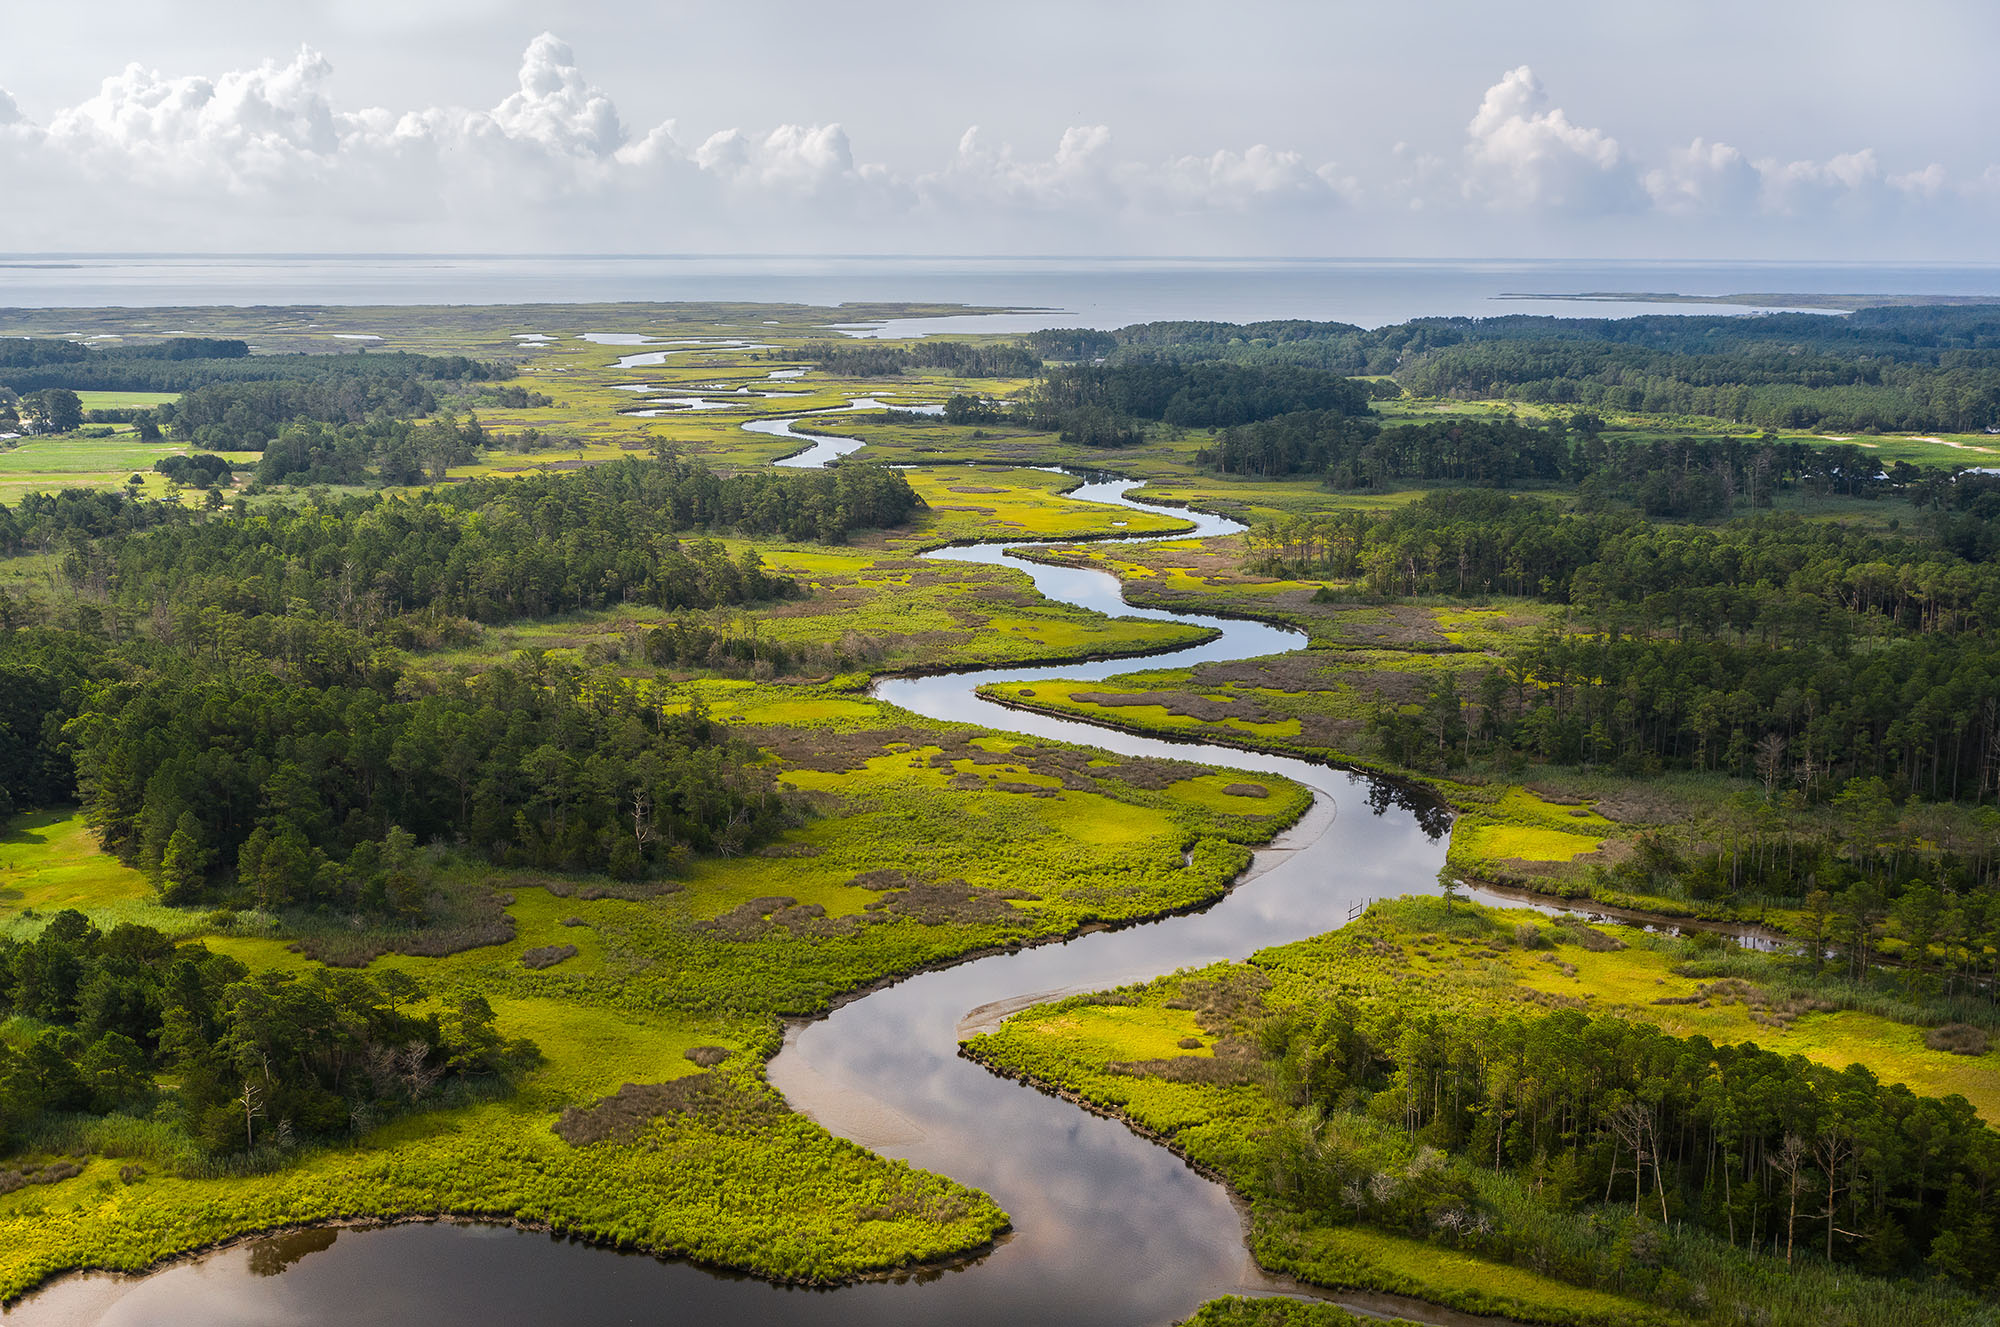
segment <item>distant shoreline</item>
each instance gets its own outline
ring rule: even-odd
[[[1503,292],[1493,297],[1498,300],[1518,300],[1678,304],[1722,304],[1761,308],[1845,312],[1874,307],[1957,306],[2000,304],[2000,296],[1981,295],[1865,294],[1829,294],[1766,292],[1702,295],[1667,292],[1591,291],[1587,292]]]

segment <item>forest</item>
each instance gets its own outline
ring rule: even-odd
[[[1465,399],[1503,399],[1645,413],[1704,416],[1757,427],[1850,431],[1965,431],[2000,424],[2000,308],[1975,305],[1863,309],[1846,316],[1779,314],[1748,317],[1690,314],[1611,319],[1537,317],[1427,318],[1368,330],[1340,323],[1288,321],[1253,323],[1163,322],[1131,325],[1107,332],[1067,329],[1032,334],[1025,343],[1045,359],[1109,364],[1214,361],[1249,366],[1297,366],[1341,374],[1390,374],[1413,394]]]
[[[1794,1263],[1803,1250],[1886,1275],[1925,1265],[1970,1284],[1989,1285],[2000,1271],[1993,1235],[2000,1141],[1962,1099],[1924,1098],[1856,1067],[1838,1071],[1752,1045],[1720,1046],[1616,1018],[1560,1009],[1537,1017],[1466,1017],[1337,1000],[1274,1018],[1260,1033],[1296,1106],[1361,1111],[1403,1133],[1410,1141],[1528,1181],[1544,1207],[1570,1212],[1615,1202]],[[1355,1219],[1429,1235],[1441,1207],[1477,1224],[1482,1204],[1465,1178],[1440,1170],[1385,1195],[1364,1155],[1278,1145],[1273,1186],[1337,1221]],[[1503,1227],[1473,1237],[1482,1247],[1504,1246],[1518,1234]]]
[[[455,355],[433,356],[401,352],[358,352],[337,354],[250,354],[246,342],[230,339],[168,338],[152,344],[89,346],[73,341],[30,339],[9,342],[0,356],[0,387],[22,394],[41,389],[189,392],[214,384],[361,378],[470,382],[506,379],[512,368]]]
[[[40,1028],[24,1046],[0,1040],[0,1148],[7,1148],[44,1119],[66,1115],[147,1114],[166,1097],[190,1122],[193,1142],[210,1155],[277,1153],[316,1138],[354,1135],[401,1112],[465,1098],[467,1090],[500,1086],[539,1054],[532,1042],[502,1038],[488,1002],[476,996],[457,998],[440,1011],[418,1014],[419,989],[406,975],[318,971],[309,976],[251,972],[243,963],[198,944],[179,945],[153,928],[124,922],[102,932],[78,911],[56,914],[33,940],[0,939],[0,1014],[33,1020]],[[81,1170],[72,1162],[0,1171],[3,1189],[56,1182]],[[144,1179],[144,1166],[127,1164],[121,1176],[128,1185]]]

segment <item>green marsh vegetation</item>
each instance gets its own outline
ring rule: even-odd
[[[1548,925],[1549,950],[1437,920],[1393,959],[1495,1025],[1547,1010],[1661,1031],[1644,1045],[1747,1042],[1990,1112],[1991,944],[1992,786],[1983,739],[1991,496],[1941,429],[1982,427],[1939,338],[1987,336],[1979,312],[1858,332],[1712,318],[1606,332],[1591,320],[1441,321],[1396,329],[1188,324],[906,345],[824,346],[826,310],[691,307],[396,311],[196,311],[159,324],[294,352],[377,331],[396,354],[168,358],[125,357],[131,392],[177,379],[174,397],[84,398],[113,435],[30,438],[0,459],[6,494],[79,485],[111,492],[8,502],[6,784],[23,812],[0,847],[4,934],[31,945],[71,906],[104,936],[128,922],[302,992],[344,975],[410,980],[397,1014],[421,1023],[484,1000],[495,1037],[540,1048],[466,1087],[318,1130],[293,1119],[289,1151],[209,1148],[177,1065],[139,1039],[152,1104],[23,1114],[0,1294],[80,1264],[133,1266],[244,1230],[343,1216],[484,1212],[799,1279],[827,1280],[978,1247],[1006,1220],[984,1196],[878,1159],[785,1112],[759,1075],[781,1018],[927,963],[1207,901],[1302,803],[1299,790],[914,721],[865,698],[869,673],[1138,651],[1192,639],[1190,628],[1105,620],[1040,603],[1016,572],[915,562],[945,541],[1173,533],[1176,519],[1069,503],[1062,475],[995,471],[995,463],[1112,466],[1162,498],[1242,515],[1250,537],[1042,553],[1117,572],[1137,602],[1290,621],[1314,648],[1247,664],[1150,671],[1008,699],[1122,725],[1376,765],[1431,783],[1459,810],[1451,865],[1462,873],[1667,913],[1754,916],[1822,941],[1819,970],[1723,951],[1599,947]],[[1690,1145],[1640,1182],[1641,1216],[1600,1198],[1616,1141],[1578,1128],[1562,1202],[1502,1132],[1497,1175],[1479,1127],[1520,1107],[1467,1077],[1463,1105],[1404,1126],[1370,1112],[1408,1069],[1383,1029],[1353,1098],[1318,1100],[1329,1166],[1355,1153],[1410,1193],[1459,1193],[1471,1228],[1305,1201],[1260,1151],[1308,1109],[1252,1028],[1278,997],[1183,997],[1074,1007],[1080,1041],[1034,1067],[1081,1082],[1259,1195],[1259,1255],[1314,1281],[1397,1288],[1546,1321],[1697,1320],[1769,1290],[1731,1214],[1773,1234],[1769,1206],[1715,1207]],[[1776,1305],[1939,1316],[1983,1273],[1908,1209],[1952,1207],[1947,1172],[1885,1202],[1939,1286],[1837,1284],[1803,1253]],[[789,415],[920,470],[761,474],[790,443],[740,426]],[[577,331],[739,338],[627,371]],[[732,404],[636,419],[637,382]],[[19,1055],[70,1026],[15,1011],[0,1036]],[[1885,337],[1913,346],[1880,382],[1841,379]],[[1335,1309],[1212,1306],[1217,1321],[1326,1320]],[[1386,990],[1344,956],[1298,990]],[[127,707],[159,718],[160,750],[115,737]],[[1841,1268],[1885,1258],[1874,1227],[1834,1248]],[[74,335],[131,314],[8,326]],[[1744,390],[1692,391],[1697,358]],[[1664,1186],[1676,1232],[1639,1225]],[[811,418],[865,394],[892,408]],[[1985,1136],[1946,1112],[1952,1149]],[[325,1091],[367,1105],[365,1074]]]
[[[1991,1277],[1982,1197],[1997,1154],[1993,1134],[1964,1096],[1893,1085],[1926,1058],[1953,1075],[1950,1052],[1900,1047],[1878,1016],[1778,1000],[1746,978],[1716,981],[1702,975],[1714,945],[1437,900],[1382,903],[1344,930],[1225,965],[1025,1011],[966,1049],[1001,1071],[1075,1093],[1165,1137],[1197,1163],[1215,1168],[1253,1200],[1253,1247],[1262,1263],[1322,1284],[1395,1289],[1470,1310],[1548,1322],[1954,1322],[1974,1320]],[[1990,1061],[1963,1080],[1996,1105]],[[1797,960],[1745,957],[1769,981]]]
[[[12,547],[53,574],[25,582],[5,639],[6,792],[18,812],[0,851],[10,985],[2,1039],[38,1087],[0,1100],[24,1183],[0,1197],[0,1294],[76,1266],[135,1267],[247,1231],[322,1220],[453,1213],[503,1217],[794,1279],[827,1281],[980,1248],[1006,1221],[985,1196],[870,1155],[788,1112],[761,1079],[783,1017],[816,1012],[841,993],[980,949],[1015,945],[1210,901],[1306,802],[1293,787],[918,722],[866,699],[842,637],[880,628],[895,659],[1042,657],[1181,641],[1187,630],[1104,622],[1025,597],[1019,575],[971,567],[919,586],[906,551],[1011,523],[1072,535],[1115,529],[1047,483],[946,476],[937,488],[982,488],[940,528],[903,478],[861,466],[801,476],[719,474],[687,460],[625,460],[605,468],[453,485],[404,497],[306,495],[208,514],[119,494],[65,494],[10,510]],[[825,655],[689,648],[698,623],[732,623],[722,636],[832,643]],[[551,646],[566,624],[617,622],[616,637],[512,657],[513,632]],[[192,1038],[183,976],[207,973],[211,1031]],[[948,651],[929,639],[908,596],[923,595],[954,635]],[[80,994],[57,1008],[39,975],[66,964]],[[114,1005],[133,1019],[117,1043],[100,1024]],[[831,614],[791,612],[853,588]],[[267,1068],[279,1058],[317,1067],[303,1079]],[[245,1131],[223,1129],[226,1088]]]

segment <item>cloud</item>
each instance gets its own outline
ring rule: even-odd
[[[1671,151],[1667,165],[1646,172],[1642,183],[1657,209],[1676,215],[1737,213],[1749,210],[1755,204],[1762,186],[1761,173],[1739,150],[1728,144],[1695,138],[1687,148]]]
[[[873,173],[856,166],[849,136],[839,123],[819,125],[784,124],[762,135],[750,135],[737,128],[714,133],[694,154],[694,161],[703,169],[738,187],[811,195],[843,185],[861,182]]]
[[[1758,163],[1761,182],[1759,205],[1763,211],[1788,216],[1808,215],[1868,201],[1879,192],[1883,173],[1873,149],[1865,149],[1839,154],[1823,162],[1765,160]]]
[[[918,192],[934,206],[1002,206],[1036,212],[1106,204],[1112,194],[1111,129],[1102,125],[1071,126],[1063,132],[1051,157],[1027,161],[1016,156],[1011,144],[989,147],[978,125],[970,127],[960,137],[954,155],[942,171],[919,177]]]
[[[1373,178],[1278,142],[1193,146],[1140,159],[1124,153],[1109,124],[1072,124],[1044,148],[1019,151],[974,125],[939,160],[891,165],[870,160],[838,119],[722,129],[691,145],[679,139],[674,121],[634,127],[554,33],[527,42],[510,86],[501,80],[491,106],[342,107],[334,97],[330,61],[313,49],[216,75],[170,75],[134,63],[104,80],[93,96],[36,119],[0,88],[0,175],[19,196],[61,197],[64,207],[0,209],[0,249],[607,248],[972,251],[1325,252],[1332,242],[1383,253],[1432,242],[1444,252],[1563,246],[1617,215],[1622,235],[1669,237],[1684,252],[1686,235],[1820,235],[1841,224],[1859,236],[1874,219],[1923,217],[1966,228],[2000,190],[2000,168],[1958,177],[1936,162],[1888,167],[1866,148],[1814,160],[1759,159],[1733,143],[1703,138],[1643,162],[1606,130],[1573,122],[1526,64],[1505,73],[1481,95],[1459,143],[1396,142]],[[1364,158],[1374,145],[1350,132]]]
[[[490,113],[493,127],[509,139],[539,143],[558,153],[581,157],[608,157],[625,144],[625,133],[612,100],[585,80],[568,45],[546,31],[534,39],[526,49],[518,75],[519,88]]]
[[[1497,207],[1526,210],[1588,211],[1623,210],[1638,197],[1617,141],[1599,130],[1572,123],[1562,109],[1550,107],[1548,94],[1529,65],[1514,68],[1489,88],[1468,126],[1466,194]]]
[[[1169,204],[1189,210],[1217,210],[1243,212],[1262,207],[1309,206],[1341,201],[1354,187],[1354,180],[1341,175],[1333,164],[1311,167],[1300,153],[1257,144],[1241,152],[1223,149],[1206,156],[1182,156],[1168,160],[1148,181]]]

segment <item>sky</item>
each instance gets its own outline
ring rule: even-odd
[[[609,5],[511,0],[102,0],[63,6],[0,0],[0,252],[414,252],[1024,254],[2000,262],[2000,7],[1975,1],[1679,0],[1672,5],[1345,0],[1011,0],[1005,4],[743,0]]]

